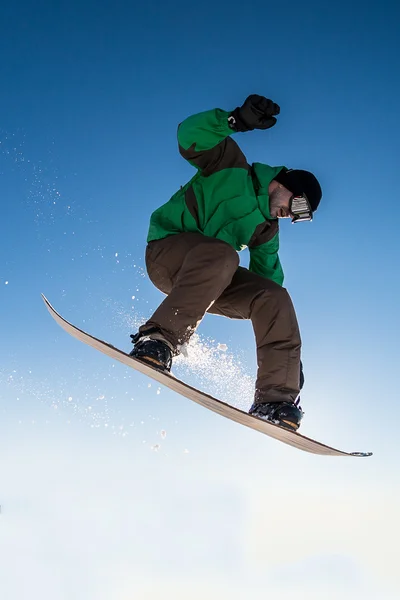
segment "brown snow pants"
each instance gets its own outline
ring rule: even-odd
[[[287,399],[295,400],[299,392],[301,338],[293,305],[287,290],[276,283],[239,266],[238,253],[226,242],[200,234],[188,232],[169,236],[163,239],[150,242],[146,249],[146,267],[152,283],[167,296],[148,321],[139,330],[144,333],[149,327],[157,327],[168,341],[174,346],[187,342],[206,312],[235,319],[251,319],[256,339],[258,369],[256,385],[256,401],[277,401]]]

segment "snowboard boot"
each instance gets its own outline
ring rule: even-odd
[[[160,332],[157,329],[153,328],[143,333],[139,333],[130,336],[134,345],[133,350],[128,354],[131,356],[159,370],[170,372],[172,364],[173,350],[172,346],[165,340]]]
[[[303,415],[304,414],[300,406],[293,402],[287,401],[279,401],[277,402],[253,403],[253,404],[249,411],[250,414],[285,428],[295,431],[299,428]]]

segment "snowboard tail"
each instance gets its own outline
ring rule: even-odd
[[[162,371],[134,358],[110,344],[91,335],[75,326],[62,317],[53,307],[42,293],[43,299],[48,310],[55,321],[68,333],[77,339],[125,365],[138,371],[162,384],[181,395],[201,405],[206,408],[227,418],[289,445],[307,452],[320,455],[362,457],[371,456],[372,452],[345,452],[329,446],[298,433],[251,415],[219,400],[181,381],[170,374]]]

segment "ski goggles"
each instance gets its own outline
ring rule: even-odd
[[[312,221],[312,213],[311,206],[306,195],[302,194],[303,195],[297,196],[293,195],[290,201],[289,205],[289,209],[292,219],[292,223],[296,223],[306,221]]]

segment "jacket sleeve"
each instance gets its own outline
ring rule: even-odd
[[[248,169],[247,160],[237,144],[230,136],[235,133],[230,127],[228,123],[229,112],[219,109],[215,109],[196,114],[183,121],[178,128],[178,141],[180,154],[201,172],[205,177],[226,168],[241,168]]]
[[[281,286],[283,285],[284,275],[278,254],[279,244],[279,238],[277,233],[271,240],[255,247],[249,247],[250,259],[249,270],[257,274],[272,280]]]

